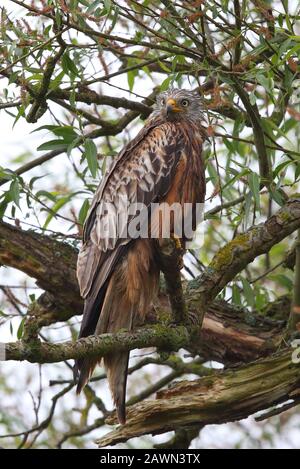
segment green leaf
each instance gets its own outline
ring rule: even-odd
[[[87,14],[89,14],[93,12],[102,2],[102,0],[94,0],[96,1],[92,2],[86,11]]]
[[[18,114],[16,115],[13,125],[13,129],[20,118],[21,117],[25,117],[25,109],[23,105],[21,105],[18,110]]]
[[[297,180],[300,174],[300,164],[298,163],[295,170],[295,180]]]
[[[48,130],[54,134],[55,135],[63,138],[66,142],[67,143],[69,143],[79,136],[78,135],[74,129],[73,126],[66,126],[48,125],[44,125],[35,129],[30,133],[33,133],[42,130]]]
[[[249,169],[248,168],[243,170],[242,171],[232,178],[223,186],[223,190],[229,186],[233,186],[234,183],[238,180],[239,180],[249,173]]]
[[[264,87],[266,91],[270,94],[272,93],[272,80],[264,75],[260,73],[258,74],[257,74],[256,78],[259,84]]]
[[[251,286],[249,282],[244,278],[242,278],[243,289],[243,293],[246,300],[248,306],[253,307],[255,303],[255,298],[252,287]]]
[[[5,213],[9,203],[9,201],[7,197],[7,193],[6,196],[0,204],[0,219],[1,221]]]
[[[82,143],[82,139],[81,136],[76,137],[68,146],[67,149],[67,155],[70,156],[73,149],[79,146],[80,143]]]
[[[227,138],[223,138],[223,142],[228,149],[230,153],[234,153],[235,149],[234,146],[234,142],[229,141]]]
[[[62,71],[52,80],[51,81],[49,87],[50,90],[54,90],[54,89],[58,88],[61,83],[62,80],[66,72]]]
[[[78,0],[70,0],[70,10],[73,11],[77,9],[78,5]]]
[[[112,32],[117,22],[118,17],[119,13],[119,7],[117,6],[115,6],[113,19],[112,20],[110,28],[110,32]]]
[[[65,73],[69,75],[70,75],[70,73],[76,76],[80,75],[79,74],[79,72],[73,60],[71,60],[70,56],[65,52],[62,58],[62,68],[64,72]]]
[[[88,199],[85,199],[83,203],[79,212],[78,219],[80,224],[83,225],[87,215],[89,208],[90,205]]]
[[[170,76],[168,77],[161,83],[160,87],[160,91],[164,91],[167,90],[170,86],[170,85],[173,80],[173,78],[174,77]]]
[[[76,107],[76,92],[75,88],[73,88],[70,93],[69,101],[72,106],[75,107]]]
[[[31,303],[33,303],[35,301],[36,297],[37,296],[33,293],[31,294],[29,294],[29,298]]]
[[[135,70],[131,71],[128,71],[127,73],[127,77],[128,85],[131,92],[134,86],[134,84],[135,78],[137,74]]]
[[[52,131],[54,129],[58,127],[55,125],[44,125],[42,126],[41,126],[31,131],[30,133],[34,133],[39,131],[42,130],[48,130]]]
[[[103,0],[104,5],[107,12],[108,13],[109,13],[112,6],[112,4],[111,0]]]
[[[21,339],[23,335],[24,327],[25,318],[24,317],[21,321],[17,330],[17,339],[19,340]]]
[[[279,206],[283,206],[285,201],[280,191],[276,189],[269,188],[270,193],[271,197]]]
[[[248,180],[249,186],[255,201],[256,207],[259,211],[260,207],[260,179],[258,174],[254,172],[251,172],[248,176]]]
[[[256,103],[256,96],[255,91],[254,91],[250,93],[249,98],[251,105],[255,105]]]
[[[235,283],[232,287],[232,300],[235,305],[241,305],[241,296],[239,288]]]
[[[218,174],[215,168],[215,167],[211,161],[209,161],[207,165],[207,169],[209,174],[209,181],[210,179],[213,185],[216,185],[218,181]]]
[[[61,25],[61,14],[59,9],[56,9],[55,14],[56,23],[58,28],[59,29]]]
[[[0,178],[3,179],[10,180],[14,177],[14,173],[9,169],[8,168],[4,168],[0,166]]]
[[[10,188],[9,193],[12,201],[20,208],[19,204],[20,196],[20,192],[19,183],[17,179],[13,180],[10,186]]]
[[[286,161],[285,161],[276,166],[276,167],[273,172],[273,178],[274,178],[284,169],[289,165],[292,164],[297,165],[297,162],[289,160],[288,160]]]
[[[293,287],[293,283],[291,279],[285,275],[283,274],[276,274],[269,277],[274,281],[277,282],[282,286],[286,288],[290,291],[292,291]]]
[[[57,140],[52,140],[44,143],[40,145],[37,149],[38,151],[42,151],[61,150],[66,150],[68,146],[68,144],[61,139],[55,139]]]
[[[171,71],[164,62],[160,61],[158,61],[158,65],[162,68],[161,69],[168,73],[171,73]]]
[[[263,309],[268,301],[268,296],[266,292],[263,292],[259,290],[260,291],[256,291],[255,298],[255,309],[259,311]]]
[[[48,226],[53,217],[55,217],[56,213],[67,203],[68,203],[71,197],[72,196],[67,196],[59,199],[51,208],[51,212],[49,213],[43,226],[44,230]]]
[[[1,309],[0,312],[0,316],[3,317],[9,317],[9,315],[3,311]]]
[[[268,122],[268,123],[271,128],[272,129],[278,132],[278,136],[277,137],[281,136],[282,137],[286,139],[289,143],[292,143],[290,139],[289,139],[284,131],[277,126],[276,125],[273,121],[269,119]]]
[[[56,201],[56,198],[54,194],[53,196],[53,194],[49,192],[44,190],[41,190],[39,191],[35,194],[37,198],[44,197],[45,197],[50,200],[54,202]]]
[[[53,129],[52,132],[57,136],[62,137],[65,142],[69,144],[73,142],[74,139],[78,137],[78,134],[77,134],[72,126],[63,126]]]
[[[92,139],[87,139],[84,144],[84,157],[86,158],[89,169],[94,179],[96,177],[97,173],[98,166],[97,155],[97,149],[95,144]]]
[[[30,179],[29,186],[29,187],[32,191],[32,189],[36,181],[41,179],[47,176],[46,175],[45,173],[44,175],[38,176],[36,176]]]

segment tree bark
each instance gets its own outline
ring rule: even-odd
[[[192,381],[183,381],[166,390],[158,392],[156,400],[148,400],[128,408],[126,425],[118,428],[97,441],[99,447],[114,445],[132,438],[148,434],[157,434],[192,425],[220,424],[242,419],[257,412],[296,397],[300,392],[300,365],[292,362],[292,350],[288,349],[276,355],[262,359],[239,368],[216,373],[215,375],[206,377]],[[115,417],[107,419],[107,423],[112,424],[116,423]]]
[[[284,322],[271,321],[219,301],[211,301],[212,291],[220,288],[219,284],[228,281],[229,274],[232,278],[235,272],[261,252],[265,251],[300,225],[300,200],[293,199],[264,224],[249,230],[243,235],[239,235],[216,254],[211,264],[201,276],[186,285],[184,297],[188,311],[200,316],[206,297],[205,318],[198,343],[192,342],[191,350],[209,359],[214,359],[226,364],[249,361],[273,352],[281,338]],[[37,329],[59,321],[64,321],[82,312],[83,303],[80,297],[75,271],[76,267],[77,250],[68,244],[32,231],[26,231],[0,221],[0,262],[4,264],[18,269],[37,279],[37,284],[46,290],[30,309],[30,325]],[[170,310],[166,294],[161,294],[158,320],[169,315]],[[21,361],[30,356],[30,360],[34,361],[33,356],[22,343],[17,343],[15,352]],[[61,356],[61,351],[51,350],[51,344],[48,345],[47,352],[42,354],[47,360],[56,361]],[[69,356],[70,350],[67,342],[65,356]],[[11,343],[8,347],[7,359],[10,355]],[[42,360],[39,352],[36,360]],[[288,311],[288,306],[284,305],[284,311]],[[146,347],[146,341],[141,346]]]

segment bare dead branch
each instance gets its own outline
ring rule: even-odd
[[[193,381],[183,381],[175,385],[171,389],[159,392],[156,400],[148,400],[128,409],[126,426],[121,426],[98,440],[99,447],[109,446],[126,441],[131,438],[147,434],[158,434],[176,429],[180,426],[218,424],[239,420],[271,406],[288,400],[293,392],[300,387],[299,366],[291,361],[291,348],[278,354],[241,367],[235,370],[229,370],[217,373],[215,376]],[[108,423],[116,422],[113,417]]]

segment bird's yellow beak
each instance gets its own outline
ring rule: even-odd
[[[181,112],[181,108],[178,107],[177,104],[176,100],[172,99],[174,98],[169,98],[166,102],[166,109],[168,114],[174,112]]]

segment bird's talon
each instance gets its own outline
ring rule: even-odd
[[[175,244],[176,249],[182,251],[183,249],[180,238],[175,235],[172,235],[172,238]]]

